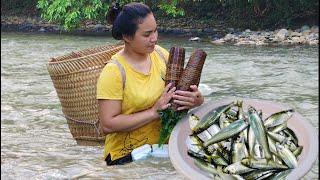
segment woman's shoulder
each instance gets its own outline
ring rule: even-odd
[[[119,72],[119,69],[117,63],[114,61],[118,61],[113,58],[111,58],[106,64],[102,70],[102,72],[115,73]]]
[[[109,61],[108,62],[109,66],[113,68],[118,66],[120,65],[124,67],[125,67],[125,63],[124,58],[120,53],[120,52],[115,53],[117,54],[112,55]]]
[[[166,63],[167,61],[169,56],[169,52],[164,48],[159,45],[157,45],[156,44],[155,49],[153,53],[157,56],[156,57],[160,58],[160,59],[165,61]]]
[[[110,60],[119,60],[121,57],[121,52],[120,51],[118,52],[113,55],[112,55]]]
[[[156,45],[155,47],[155,51],[159,52],[160,50],[160,52],[165,54],[165,55],[170,53],[166,50],[166,49],[159,45]]]

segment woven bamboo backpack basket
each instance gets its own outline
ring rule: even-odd
[[[110,58],[124,47],[121,43],[115,45],[107,45],[86,49],[50,59],[47,65],[47,69],[53,82],[56,91],[62,107],[62,111],[67,121],[68,126],[73,137],[79,145],[104,145],[105,136],[100,126],[98,114],[98,102],[96,99],[96,83],[101,71]]]

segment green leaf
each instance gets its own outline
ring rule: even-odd
[[[174,17],[179,16],[184,16],[184,10],[182,8],[178,8],[177,6],[178,4],[178,0],[172,0],[171,3],[168,4],[166,1],[164,1],[157,6],[162,10],[166,12],[166,14],[167,14]]]
[[[187,113],[187,111],[176,111],[171,108],[168,108],[159,112],[161,124],[162,126],[160,130],[159,143],[158,141],[159,146],[160,146],[168,141],[169,138],[171,133],[175,126]]]

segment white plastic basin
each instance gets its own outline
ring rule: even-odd
[[[217,107],[231,102],[234,100],[243,100],[243,105],[244,111],[247,111],[248,104],[254,107],[258,110],[261,109],[263,113],[263,118],[265,118],[273,113],[283,110],[289,109],[290,107],[277,103],[269,101],[261,100],[240,98],[236,98],[232,97],[223,100],[207,102],[207,103],[196,109],[191,112],[175,126],[169,140],[169,153],[170,159],[174,167],[177,171],[185,176],[190,179],[211,179],[208,173],[198,168],[193,162],[193,158],[188,155],[187,152],[186,140],[187,136],[191,134],[191,128],[190,130],[188,119],[190,114],[193,113],[201,118],[207,113],[211,110]],[[318,154],[318,135],[315,129],[310,122],[303,117],[297,112],[295,112],[288,122],[288,126],[297,136],[299,145],[303,146],[303,150],[298,159],[298,167],[292,170],[292,171],[287,177],[287,179],[294,180],[302,178],[312,167],[317,158]]]

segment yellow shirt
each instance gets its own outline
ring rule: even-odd
[[[133,69],[130,64],[128,64],[124,57],[118,54],[113,55],[113,59],[117,60],[123,67],[126,75],[125,88],[123,89],[121,73],[117,65],[113,63],[108,63],[103,69],[97,83],[97,99],[122,100],[122,114],[131,114],[151,108],[160,97],[164,89],[165,82],[163,79],[165,78],[166,66],[160,55],[155,50],[150,54],[151,62],[151,66],[149,74],[144,74]],[[112,161],[130,154],[133,149],[145,144],[153,144],[158,143],[161,124],[160,119],[159,120],[155,120],[141,127],[130,132],[117,132],[106,135],[104,158],[110,153]],[[158,46],[167,60],[169,55],[168,51]]]

